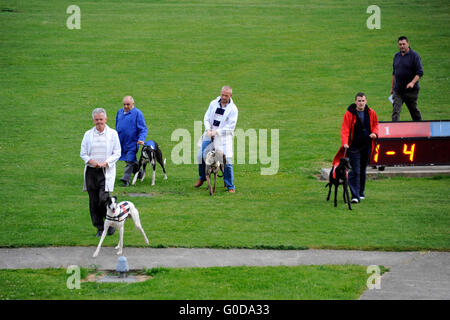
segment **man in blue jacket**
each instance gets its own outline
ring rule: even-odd
[[[134,99],[130,95],[123,98],[123,108],[118,111],[116,117],[116,129],[119,136],[121,147],[121,156],[119,160],[126,161],[126,164],[123,177],[120,179],[125,187],[129,186],[130,180],[134,167],[137,163],[136,155],[139,149],[139,145],[143,145],[147,135],[147,129],[143,113],[134,105]]]

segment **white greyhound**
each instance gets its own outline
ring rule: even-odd
[[[123,247],[123,241],[124,225],[126,220],[128,216],[131,216],[136,228],[141,232],[144,237],[146,244],[149,244],[149,241],[141,225],[138,211],[132,202],[126,201],[121,202],[117,204],[117,197],[113,196],[107,198],[107,212],[106,219],[104,225],[104,229],[100,241],[94,254],[93,255],[94,258],[98,256],[102,243],[107,233],[108,227],[116,227],[119,231],[120,237],[119,242],[115,249],[118,249],[117,255],[121,255]]]

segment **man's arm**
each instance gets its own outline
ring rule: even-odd
[[[392,77],[392,81],[391,85],[390,94],[393,94],[395,81],[395,76],[393,73]]]
[[[411,82],[407,84],[406,88],[409,89],[414,87],[416,83],[420,78],[420,76],[418,75],[416,75]]]
[[[423,75],[424,74],[420,56],[416,53],[415,58],[415,65],[416,71],[415,69],[416,74],[412,81],[409,83],[408,83],[406,88],[413,88],[416,83]]]
[[[112,154],[108,156],[108,157],[103,165],[103,167],[111,166],[112,165],[118,161],[121,155],[121,147],[120,142],[117,131],[112,131],[112,135],[110,138],[110,143],[112,143]]]
[[[143,113],[139,113],[137,121],[138,137],[138,139],[137,143],[141,145],[144,145],[145,142],[144,142],[147,136],[147,128],[145,120]]]
[[[345,148],[349,148],[349,137],[351,128],[352,120],[352,114],[348,111],[347,111],[344,116],[341,128],[341,145]]]
[[[88,133],[86,132],[84,136],[81,144],[80,155],[85,164],[88,164],[91,159],[88,153]]]
[[[211,135],[213,134],[211,125],[209,121],[210,117],[211,104],[215,101],[211,102],[204,116],[204,123],[205,129],[209,137],[213,136]],[[215,136],[215,131],[214,134]]]
[[[369,135],[371,139],[375,139],[378,137],[379,133],[379,125],[377,116],[375,112],[375,111],[372,110],[370,113],[371,127],[371,134]]]

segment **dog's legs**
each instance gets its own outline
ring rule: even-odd
[[[135,185],[136,182],[138,177],[139,172],[135,174],[133,180],[132,181],[132,185]]]
[[[344,188],[343,193],[343,200],[346,205],[348,198],[347,199],[346,195],[347,197],[346,190],[345,180],[343,184],[343,190]]]
[[[334,206],[337,207],[337,196],[338,188],[339,184],[335,184],[335,188],[334,201]]]
[[[161,165],[164,175],[164,180],[167,180],[167,176],[165,168],[166,160],[165,158],[163,162],[162,153],[160,149],[159,148],[156,152],[156,158],[157,162]]]
[[[329,183],[324,187],[329,187],[328,195],[327,196],[326,200],[329,201],[331,193],[332,188],[332,184],[330,183]]]
[[[156,185],[155,184],[156,169],[156,165],[154,164],[152,164],[152,170],[153,168],[152,175],[152,186]]]
[[[215,192],[216,186],[217,177],[217,173],[214,173],[214,183],[212,192],[212,196]]]
[[[347,205],[348,203],[349,210],[352,210],[351,206],[351,202],[349,197],[348,184],[346,180],[344,180],[343,189],[344,187],[344,199],[346,196],[347,200]]]
[[[119,236],[119,241],[116,247],[115,248],[116,250],[120,249],[121,245],[123,248],[123,244],[121,244],[122,238]],[[123,223],[121,227],[120,225],[118,228],[119,230],[119,234],[120,236],[120,229],[123,228]]]
[[[212,197],[212,190],[211,186],[210,175],[208,174],[206,174],[206,178],[208,185],[209,192]]]
[[[164,176],[164,180],[167,180],[167,174],[165,169],[166,159],[165,157],[164,160],[163,164],[164,164],[163,168]]]
[[[104,227],[104,231],[103,232],[100,240],[96,250],[93,255],[94,258],[98,256],[102,243],[104,240],[107,234],[107,231],[110,225],[111,224],[107,222],[109,221],[105,221]]]
[[[142,157],[143,159],[142,152],[141,154],[138,165],[138,169],[134,176],[133,180],[132,181],[132,185],[136,185],[135,184],[141,171],[142,161]]]
[[[147,164],[145,163],[144,162],[142,169],[141,183],[144,179],[146,174],[146,168]]]
[[[140,231],[143,236],[145,240],[146,244],[149,244],[149,241],[143,228],[142,227],[139,216],[139,213],[137,209],[136,208],[132,208],[134,209],[130,210],[130,214],[134,223],[136,228]]]
[[[117,253],[117,255],[121,255],[123,250],[123,240],[124,228],[124,224],[122,224],[119,228],[119,232],[120,238],[118,248],[119,246]]]

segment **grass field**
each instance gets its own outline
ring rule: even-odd
[[[195,299],[206,300],[346,300],[358,298],[365,288],[367,277],[364,266],[308,266],[286,267],[238,267],[216,268],[188,268],[158,269],[148,270],[142,274],[152,275],[150,279],[139,283],[128,284],[85,282],[87,275],[97,273],[92,270],[81,269],[82,279],[79,289],[68,289],[67,285],[68,276],[65,269],[21,270],[0,270],[0,300],[34,299],[53,300],[113,300],[117,299],[126,300],[154,299],[159,300],[191,300]]]
[[[370,180],[367,186],[367,198],[350,213],[341,202],[337,209],[325,201],[326,189],[316,177],[321,167],[328,167],[340,144],[339,131],[344,112],[357,91],[364,91],[380,120],[390,121],[391,107],[387,99],[390,87],[392,62],[398,35],[409,35],[412,48],[421,53],[425,74],[421,82],[419,105],[425,120],[450,119],[449,98],[449,7],[446,1],[380,1],[376,4],[381,8],[381,30],[369,30],[366,26],[368,1],[362,1],[189,1],[75,1],[81,7],[81,30],[68,30],[66,8],[74,1],[10,1],[0,0],[0,94],[2,101],[0,112],[0,166],[1,204],[0,247],[96,245],[95,231],[90,222],[87,193],[82,193],[83,163],[79,156],[82,134],[93,126],[90,116],[93,107],[105,107],[111,128],[124,95],[133,95],[137,106],[144,112],[149,130],[148,137],[158,141],[167,159],[168,181],[158,170],[156,186],[150,187],[149,180],[128,189],[117,185],[114,193],[124,200],[130,192],[153,193],[153,197],[132,199],[141,212],[141,220],[153,247],[286,248],[342,248],[376,250],[450,250],[450,179],[446,177],[414,179],[400,178]],[[187,129],[193,135],[194,121],[201,121],[210,101],[219,95],[220,86],[231,85],[239,112],[238,129],[278,129],[280,134],[279,169],[276,175],[260,176],[261,163],[235,165],[236,195],[227,194],[222,189],[211,199],[205,189],[193,189],[197,174],[196,164],[173,164],[171,151],[180,141],[170,141],[175,129]],[[127,228],[125,246],[143,246],[143,240],[130,224]],[[116,243],[116,237],[108,237],[103,245],[110,246]],[[402,120],[410,120],[406,108],[402,113]],[[123,172],[124,163],[118,163],[118,175]]]

